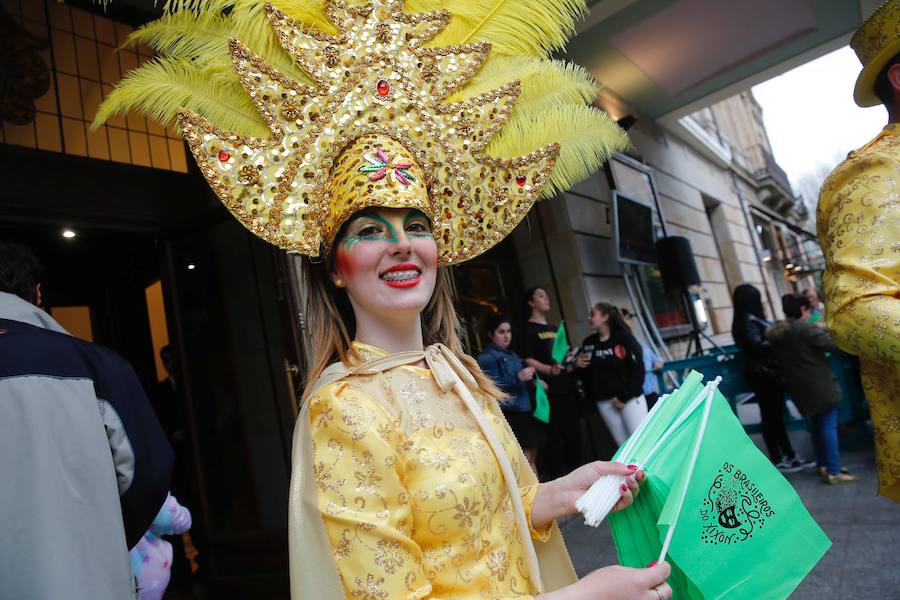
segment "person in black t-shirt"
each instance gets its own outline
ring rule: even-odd
[[[583,340],[582,350],[575,362],[575,374],[584,384],[589,397],[597,402],[597,407],[617,445],[621,445],[647,415],[647,406],[642,391],[645,372],[643,363],[641,346],[632,333],[618,308],[606,303],[598,303],[592,307],[588,320],[589,327],[595,332]]]
[[[568,375],[564,366],[553,360],[551,353],[559,326],[547,324],[546,314],[550,311],[550,298],[544,289],[537,287],[529,289],[526,294],[528,321],[524,324],[521,337],[521,354],[526,365],[533,367],[546,387],[550,404],[550,422],[547,428],[547,444],[539,454],[539,462],[548,477],[556,478],[563,475],[582,464],[580,446],[577,409]]]

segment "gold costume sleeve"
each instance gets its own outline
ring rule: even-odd
[[[824,278],[827,325],[836,343],[849,353],[881,362],[900,362],[900,284],[894,276],[900,271],[900,163],[887,155],[871,153],[847,161],[837,169],[824,184],[820,195],[817,224],[826,262]]]
[[[522,499],[525,510],[531,536],[534,541],[547,542],[551,536],[553,523],[551,522],[540,529],[535,529],[532,520],[532,507],[540,484],[535,484],[520,488],[522,493]],[[530,468],[527,462],[523,468]]]
[[[422,552],[411,536],[412,520],[410,500],[403,483],[403,465],[397,450],[402,441],[397,424],[379,404],[367,395],[343,383],[337,383],[323,388],[310,402],[309,416],[312,428],[313,454],[320,509],[347,598],[431,599],[431,585],[421,567]]]

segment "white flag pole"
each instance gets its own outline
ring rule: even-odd
[[[698,433],[694,441],[685,484],[682,489],[677,503],[673,522],[670,524],[657,562],[662,562],[666,557],[676,525],[682,509],[687,490],[699,453],[712,405],[712,400],[719,383],[723,380],[720,375],[714,379],[709,385],[709,391],[705,403],[704,411],[701,420]]]

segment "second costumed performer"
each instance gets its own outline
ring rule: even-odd
[[[668,564],[645,569],[602,568],[577,581],[554,518],[575,513],[574,502],[603,473],[631,476],[617,508],[628,507],[643,475],[623,464],[592,462],[559,479],[538,484],[498,407],[504,396],[461,349],[448,267],[479,255],[504,238],[542,195],[552,196],[595,170],[609,154],[625,146],[625,136],[604,113],[587,105],[598,91],[586,72],[545,58],[566,40],[585,4],[577,1],[490,2],[384,1],[358,6],[291,0],[273,6],[247,0],[197,0],[136,31],[131,41],[149,43],[160,56],[125,77],[100,110],[99,121],[124,110],[139,111],[180,127],[204,176],[233,215],[256,235],[288,251],[305,255],[313,363],[294,435],[289,514],[290,571],[292,598],[595,598],[669,599]]]

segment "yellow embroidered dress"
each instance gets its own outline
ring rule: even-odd
[[[456,392],[438,388],[430,370],[411,366],[401,366],[371,375],[351,375],[321,387],[308,401],[315,480],[319,508],[347,598],[393,599],[398,598],[529,598],[536,592],[527,565],[524,546],[518,540],[513,504],[492,449]],[[519,480],[526,478],[522,470],[529,468],[496,402],[474,393]],[[528,522],[537,485],[519,487]],[[387,355],[377,348],[355,343],[356,350],[367,360]],[[549,527],[539,532],[531,528],[532,538],[545,542],[551,533]]]
[[[839,347],[860,357],[863,383],[875,430],[876,454],[879,476],[879,493],[900,503],[900,136],[900,126],[892,123],[863,148],[853,153],[833,171],[822,187],[817,214],[818,236],[826,258],[824,279],[827,325]]]

